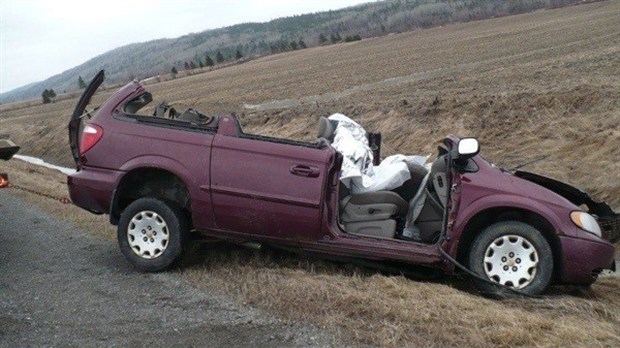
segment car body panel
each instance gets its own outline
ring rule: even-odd
[[[320,210],[332,151],[328,149],[317,149],[217,134],[212,144],[211,181],[211,190],[216,227],[223,230],[242,231],[258,235],[271,235],[281,239],[316,240],[320,229]]]
[[[91,167],[86,170],[81,170],[67,177],[67,182],[71,201],[76,205],[93,213],[102,214],[109,212],[110,208],[112,195],[125,172],[114,170]]]
[[[585,205],[589,208],[589,212],[598,216],[611,216],[615,215],[613,211],[609,205],[603,202],[596,202],[584,191],[568,184],[546,177],[536,174],[524,171],[517,171],[514,175],[525,180],[530,181],[558,194],[567,199],[576,206]]]
[[[566,236],[560,236],[559,239],[561,244],[562,256],[562,270],[559,275],[561,284],[589,284],[595,281],[602,270],[611,269],[615,266],[614,254],[616,249],[611,245],[600,240],[577,238]]]

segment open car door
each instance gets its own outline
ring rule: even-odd
[[[86,108],[98,88],[104,82],[104,71],[100,70],[97,74],[91,81],[80,98],[75,108],[68,126],[69,134],[69,140],[73,158],[77,166],[79,162],[80,153],[79,144],[84,126],[83,123],[83,118],[90,115],[86,110]]]

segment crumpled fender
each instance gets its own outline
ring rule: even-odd
[[[604,202],[598,202],[594,200],[583,190],[565,183],[533,173],[522,171],[516,171],[514,175],[525,180],[532,182],[545,188],[565,198],[577,206],[586,205],[588,208],[588,213],[598,216],[598,222],[602,230],[602,237],[612,243],[620,242],[620,214],[614,212],[610,206]]]
[[[565,183],[546,177],[536,174],[524,171],[516,171],[514,175],[525,180],[532,182],[558,194],[577,206],[584,204],[588,207],[589,213],[594,214],[600,217],[612,216],[616,215],[609,205],[603,202],[596,202],[583,190]]]

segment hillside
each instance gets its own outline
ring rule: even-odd
[[[99,55],[80,65],[45,80],[24,86],[0,95],[0,104],[30,98],[39,98],[43,90],[51,88],[60,93],[77,89],[79,76],[91,76],[101,69],[106,69],[108,85],[161,74],[168,74],[174,66],[179,71],[184,69],[186,61],[197,66],[205,62],[207,54],[214,60],[219,50],[227,61],[233,60],[238,49],[247,57],[264,55],[293,50],[301,39],[308,46],[320,45],[319,37],[322,33],[328,41],[323,44],[330,44],[331,36],[344,39],[349,36],[373,37],[447,24],[521,13],[542,8],[554,7],[581,2],[577,0],[522,0],[509,2],[501,0],[388,0],[333,11],[282,18],[265,23],[246,23],[218,29],[189,34],[178,38],[153,40],[148,42],[130,44]]]

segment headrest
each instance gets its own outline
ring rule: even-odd
[[[335,126],[331,121],[324,117],[319,118],[319,126],[318,131],[317,138],[322,138],[326,139],[331,142],[333,140],[334,134],[336,128]]]

